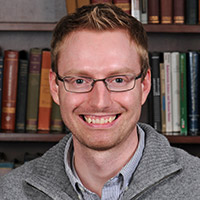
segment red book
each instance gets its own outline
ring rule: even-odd
[[[160,1],[161,13],[161,23],[164,24],[172,24],[172,0],[162,0]]]
[[[49,83],[49,71],[51,67],[51,54],[49,50],[43,50],[42,55],[41,73],[40,86],[39,104],[38,123],[38,130],[49,130],[50,128],[51,107],[52,100],[51,99]]]
[[[160,21],[159,17],[160,15],[160,7],[159,0],[149,0],[148,3],[148,23],[153,24],[158,24]]]
[[[4,53],[4,63],[3,82],[3,87],[2,106],[2,117],[1,126],[3,130],[15,130],[15,126],[16,108],[17,86],[18,72],[18,62],[19,56],[17,51],[10,50],[6,50]]]
[[[173,19],[175,24],[184,24],[185,18],[185,13],[184,0],[174,0],[173,7],[173,16],[174,14]]]
[[[131,14],[131,4],[130,0],[113,0],[113,2],[116,6],[120,7],[123,11],[129,14]]]

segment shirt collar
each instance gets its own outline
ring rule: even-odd
[[[145,134],[143,130],[141,129],[139,125],[137,125],[138,135],[138,139],[139,141],[138,146],[134,154],[131,159],[121,170],[116,177],[118,176],[120,179],[122,176],[122,186],[121,184],[122,190],[123,190],[127,188],[134,172],[136,169],[141,159],[144,148],[145,140]],[[76,173],[73,163],[73,147],[72,136],[71,136],[66,145],[64,155],[64,159],[65,169],[70,181],[72,185],[76,192],[78,190],[77,185],[84,187],[83,186],[81,182]]]

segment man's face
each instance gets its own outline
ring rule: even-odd
[[[136,80],[136,84],[134,89],[126,92],[109,92],[102,81],[96,82],[92,91],[85,93],[72,93],[65,91],[63,84],[60,80],[56,86],[56,77],[55,73],[51,72],[50,77],[51,92],[54,99],[60,106],[62,118],[67,127],[72,131],[75,145],[97,150],[104,150],[113,148],[126,143],[132,135],[137,135],[136,124],[139,119],[142,105],[145,101],[150,89],[150,70],[142,83],[140,78]],[[65,39],[59,50],[58,72],[61,77],[68,76],[84,76],[96,79],[102,79],[110,76],[131,74],[136,76],[141,73],[140,60],[133,41],[131,41],[127,33],[121,30],[115,31],[108,31],[98,32],[85,30],[75,32]]]

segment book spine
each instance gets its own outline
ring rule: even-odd
[[[162,0],[160,1],[161,15],[161,23],[164,24],[172,24],[172,0]]]
[[[137,19],[138,21],[142,20],[140,18],[140,4],[139,0],[132,0],[131,3],[131,15]]]
[[[160,17],[159,19],[160,13],[160,7],[159,0],[149,0],[148,3],[148,23],[151,24],[156,24],[160,23]]]
[[[85,5],[89,5],[90,4],[90,0],[77,0],[77,7],[79,8]]]
[[[118,7],[119,7],[125,12],[129,14],[131,14],[131,5],[130,0],[113,0],[113,3]]]
[[[157,131],[161,131],[161,120],[160,103],[160,53],[158,52],[154,52],[150,53],[150,63],[152,70],[152,81],[153,99],[153,121],[154,127]]]
[[[160,86],[161,84],[160,89],[160,94],[161,110],[161,131],[164,135],[166,132],[166,116],[165,101],[165,71],[163,57],[163,53],[160,57]]]
[[[100,3],[112,3],[112,0],[91,0],[92,5],[93,4]]]
[[[180,76],[179,59],[179,52],[172,52],[171,55],[171,64],[172,62],[171,69],[171,86],[172,96],[172,119],[173,135],[179,135],[180,133],[180,82],[179,84]]]
[[[39,92],[40,80],[41,60],[41,49],[37,48],[32,48],[30,51],[30,61],[29,66],[28,85],[27,104],[27,111],[26,126],[26,130],[29,131],[37,131],[38,110],[39,100]]]
[[[75,12],[77,8],[77,1],[75,0],[65,0],[66,4],[66,6],[67,14],[71,14]]]
[[[148,0],[140,0],[140,10],[141,14],[140,12],[141,16],[140,17],[142,25],[143,24],[147,24],[148,22]]]
[[[200,103],[199,105],[200,99],[200,86],[199,82],[200,78],[199,72],[200,74],[199,67],[200,69],[199,60],[199,53],[195,51],[191,51],[189,52],[188,53],[188,64],[187,79],[188,91],[187,89],[188,97],[188,131],[189,135],[198,135],[198,134],[200,131]]]
[[[28,72],[28,59],[27,52],[25,51],[20,51],[19,54],[19,69],[18,73],[17,94],[16,115],[16,131],[23,132],[25,132],[26,122],[26,110],[27,94],[27,90]]]
[[[198,16],[198,0],[186,0],[186,24],[193,25],[197,24]]]
[[[43,49],[42,54],[41,74],[40,85],[39,104],[38,123],[38,130],[50,130],[50,125],[51,107],[51,99],[49,83],[49,71],[51,67],[51,55],[50,51],[46,50],[44,50]]]
[[[198,2],[198,24],[200,24],[200,0]]]
[[[2,115],[1,128],[4,130],[15,130],[16,107],[17,84],[18,64],[18,53],[17,51],[7,50],[4,53],[4,63],[3,82],[3,87],[2,106]]]
[[[2,97],[3,83],[3,56],[0,56],[0,121],[1,121],[2,109]],[[1,125],[1,124],[0,122],[0,127]]]
[[[188,131],[187,124],[187,79],[186,62],[186,53],[180,53],[180,134],[186,136],[187,134],[187,129]]]
[[[185,20],[185,0],[174,0],[173,5],[173,18],[174,24],[184,24]]]
[[[171,90],[171,53],[169,52],[164,52],[164,60],[165,76],[165,95],[166,99],[165,100],[166,116],[166,133],[167,135],[171,135],[172,133],[172,108],[171,101],[172,103]]]
[[[51,124],[50,129],[51,131],[62,132],[63,130],[63,123],[61,117],[60,108],[53,100],[52,104],[51,119]]]

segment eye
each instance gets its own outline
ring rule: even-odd
[[[125,81],[123,80],[125,79],[121,78],[118,77],[113,80],[113,81],[117,83],[123,83]]]
[[[85,83],[85,80],[83,79],[79,79],[81,78],[77,79],[74,81],[76,84],[81,84]]]

